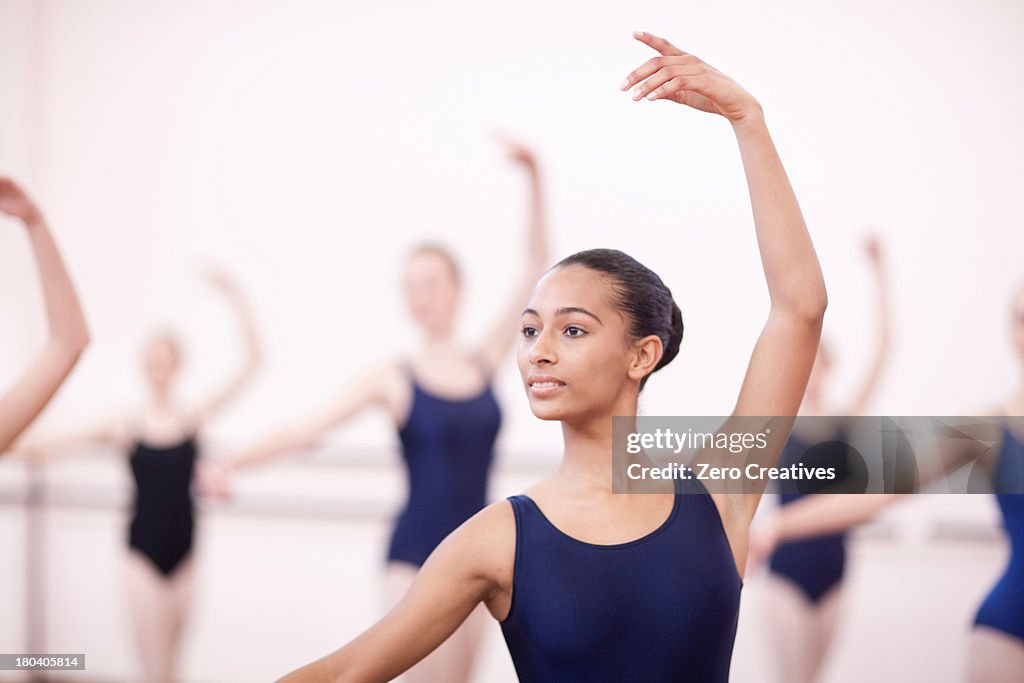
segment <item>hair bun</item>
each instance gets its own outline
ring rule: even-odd
[[[679,351],[683,335],[683,323],[681,310],[673,299],[671,302],[671,319],[670,332],[668,342],[664,347],[663,354],[659,362],[655,368],[657,370],[663,367],[673,360],[677,355]]]

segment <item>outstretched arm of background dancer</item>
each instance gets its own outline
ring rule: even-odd
[[[495,613],[498,602],[507,603],[511,584],[512,556],[515,543],[514,519],[510,504],[503,500],[482,510],[449,535],[434,551],[420,570],[406,595],[386,616],[345,646],[279,679],[279,683],[373,683],[391,680],[421,660],[448,638],[482,601]]]
[[[48,337],[44,347],[35,357],[28,368],[7,393],[0,397],[0,453],[4,452],[42,410],[69,374],[89,342],[89,334],[75,289],[41,211],[15,182],[8,178],[0,178],[0,212],[22,220],[29,235],[43,289],[48,329]]]
[[[768,518],[757,523],[751,531],[749,566],[755,566],[771,554],[778,544],[829,534],[839,533],[870,520],[885,508],[905,498],[907,494],[877,493],[873,494],[819,494],[802,497],[783,506]],[[923,488],[990,453],[999,451],[1003,444],[999,425],[994,422],[979,421],[970,428],[965,427],[953,428],[949,434],[955,438],[941,438],[916,461],[917,488]],[[972,438],[961,438],[969,434]]]
[[[366,372],[352,382],[335,398],[321,407],[271,432],[228,458],[210,463],[204,476],[204,487],[223,493],[226,486],[226,477],[233,471],[267,461],[300,450],[312,447],[323,435],[371,406],[390,407],[395,386],[403,383],[403,378],[393,364],[383,364]]]
[[[884,509],[901,498],[901,494],[817,494],[803,497],[782,507],[769,518],[754,525],[750,534],[748,566],[753,568],[765,561],[780,543],[842,532],[869,521]]]
[[[243,345],[243,360],[241,365],[222,385],[201,401],[198,410],[198,416],[201,423],[213,417],[235,398],[256,373],[262,361],[261,347],[253,314],[250,305],[240,287],[228,275],[216,270],[209,270],[204,273],[204,278],[225,297],[234,313],[240,328]]]
[[[132,440],[122,416],[109,417],[84,428],[55,436],[48,434],[39,438],[32,438],[21,442],[12,454],[15,457],[39,461],[59,455],[66,452],[75,451],[89,447],[104,446],[116,446],[126,450]]]
[[[498,135],[498,140],[505,148],[510,158],[522,167],[526,173],[529,186],[529,203],[527,225],[527,258],[520,271],[522,274],[507,308],[501,311],[498,319],[491,331],[483,339],[477,355],[485,360],[489,369],[493,371],[508,355],[516,340],[517,326],[523,306],[550,260],[550,253],[544,191],[540,170],[536,157],[530,149],[515,141]]]
[[[801,402],[817,350],[827,298],[820,266],[798,203],[766,125],[761,106],[755,98],[732,79],[696,57],[679,49],[664,39],[639,31],[633,37],[660,52],[628,75],[621,89],[633,88],[633,99],[670,100],[699,110],[723,116],[731,123],[738,143],[749,189],[757,239],[771,303],[767,320],[752,353],[733,416],[795,416]],[[760,498],[760,492],[728,498],[741,520],[748,525]]]
[[[890,354],[892,331],[891,299],[892,297],[888,271],[880,242],[874,235],[867,239],[865,247],[874,272],[877,324],[879,332],[876,349],[869,368],[862,385],[847,409],[846,415],[851,416],[863,415],[878,385],[882,372]]]

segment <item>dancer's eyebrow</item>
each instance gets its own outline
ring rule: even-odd
[[[603,326],[603,323],[598,316],[584,308],[580,307],[571,306],[557,309],[555,312],[555,317],[572,313],[578,313],[586,315],[594,319]],[[531,308],[526,308],[522,313],[523,316],[531,314],[539,317],[537,311]]]

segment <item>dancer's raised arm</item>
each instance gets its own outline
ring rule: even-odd
[[[667,100],[725,117],[732,125],[739,147],[750,196],[757,239],[771,302],[767,320],[752,353],[733,413],[734,416],[795,416],[800,405],[818,346],[827,297],[820,266],[796,198],[767,128],[760,103],[735,81],[691,54],[684,52],[664,39],[638,31],[634,37],[660,53],[629,74],[621,86],[622,90],[633,88],[632,99]],[[734,500],[748,524],[760,498],[760,492]],[[779,454],[775,455],[761,465],[773,465]]]
[[[727,118],[737,138],[749,190],[757,238],[771,302],[768,319],[753,352],[734,412],[738,415],[796,415],[819,342],[821,324],[828,300],[818,260],[794,193],[770,135],[759,102],[732,79],[693,55],[687,54],[664,39],[640,31],[634,36],[660,53],[629,74],[621,89],[633,88],[633,99],[669,100]]]
[[[509,157],[525,171],[529,188],[529,202],[527,224],[527,260],[520,269],[521,276],[514,289],[513,294],[506,308],[500,310],[499,317],[494,326],[481,342],[476,355],[484,360],[491,372],[499,365],[509,352],[517,338],[517,326],[524,303],[550,260],[550,253],[543,182],[537,159],[528,147],[499,135],[498,140],[505,147]]]
[[[35,257],[44,296],[48,329],[48,337],[45,345],[13,387],[0,397],[0,453],[4,452],[42,410],[71,371],[89,341],[89,334],[75,289],[41,211],[20,187],[12,179],[0,177],[0,212],[20,219],[26,227]]]
[[[220,271],[208,270],[204,275],[205,279],[225,297],[238,323],[242,338],[242,363],[221,385],[201,402],[197,411],[200,422],[205,422],[223,409],[231,400],[235,398],[256,373],[262,361],[262,353],[254,317],[249,304],[240,287],[230,278]]]
[[[891,290],[888,271],[880,242],[875,236],[871,236],[866,241],[865,248],[873,269],[875,283],[876,311],[879,336],[871,364],[860,388],[851,403],[847,408],[846,415],[851,416],[863,415],[876,389],[883,370],[890,354],[892,333]]]

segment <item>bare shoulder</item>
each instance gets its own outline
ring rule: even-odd
[[[505,499],[488,505],[464,522],[458,530],[466,544],[478,551],[483,561],[480,566],[500,572],[506,564],[511,571],[511,560],[514,556],[516,529],[514,512],[511,503]]]
[[[1009,417],[1019,417],[1024,416],[1024,395],[1014,395],[1007,398],[999,404],[996,410],[999,411],[992,414],[1003,415]]]
[[[97,435],[99,439],[109,441],[121,448],[127,450],[138,436],[137,432],[141,417],[137,413],[133,413],[123,410],[105,419],[99,424]]]
[[[452,561],[451,566],[460,568],[463,580],[480,586],[479,598],[496,619],[502,619],[508,612],[511,604],[516,542],[515,516],[511,504],[505,500],[489,505],[475,514],[452,533],[437,550]]]
[[[1004,401],[982,406],[977,405],[970,411],[964,414],[968,417],[982,419],[987,429],[979,433],[980,437],[993,442],[998,446],[1002,441],[1004,427],[1012,430],[1011,423],[1018,421],[1008,419],[1013,416],[1024,414],[1019,411],[1022,406],[1014,406],[1011,401]],[[990,422],[984,418],[995,419]]]
[[[962,414],[967,417],[990,417],[1008,414],[1006,405],[1002,403],[993,403],[985,405],[976,405],[966,412]]]
[[[381,361],[370,368],[370,372],[379,376],[382,382],[390,385],[406,383],[407,381],[406,373],[404,369],[404,361],[400,358],[396,357]]]
[[[369,391],[375,401],[390,414],[397,425],[403,423],[411,406],[412,389],[403,365],[403,360],[398,357],[382,361],[371,367],[362,375],[362,381],[366,383]]]

